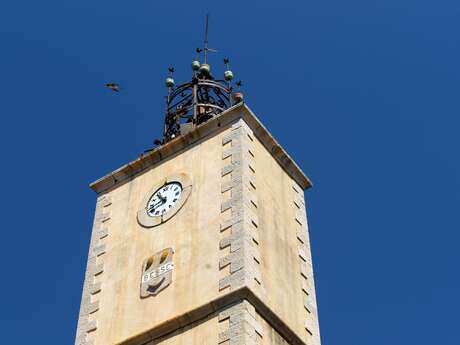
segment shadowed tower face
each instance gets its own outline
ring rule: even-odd
[[[192,65],[192,80],[176,87],[171,74],[167,79],[168,94],[164,136],[158,147],[91,184],[91,188],[97,193],[97,199],[75,345],[153,344],[230,345],[320,344],[317,310],[304,197],[304,190],[311,186],[307,177],[242,101],[242,92],[233,89],[228,67],[222,82],[213,78],[208,63],[200,63],[198,56]]]

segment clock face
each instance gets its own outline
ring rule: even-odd
[[[139,224],[146,228],[152,228],[162,224],[176,215],[184,205],[190,196],[192,189],[192,185],[190,177],[184,173],[177,173],[162,178],[148,190],[139,206],[137,213],[137,219]]]
[[[170,182],[159,188],[150,198],[147,203],[147,213],[150,217],[154,217],[161,216],[167,213],[179,200],[181,196],[183,190],[182,185],[178,182]]]

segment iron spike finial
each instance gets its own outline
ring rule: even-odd
[[[229,83],[233,78],[233,73],[230,69],[229,66],[229,62],[230,62],[229,58],[225,58],[223,59],[225,66],[226,64],[226,71],[224,73],[224,79],[228,81]]]
[[[194,68],[198,68],[198,70],[201,75],[205,78],[209,78],[211,75],[211,66],[207,63],[207,59],[208,51],[214,51],[208,47],[208,36],[209,18],[209,14],[206,15],[205,28],[205,32],[204,47],[203,52],[204,50],[204,62],[198,67],[198,64],[194,62],[192,64],[192,69]],[[198,53],[198,48],[197,51]]]
[[[195,60],[193,60],[191,65],[194,75],[199,69],[201,65],[200,60],[200,54],[202,51],[202,49],[200,48],[196,48],[196,56]]]
[[[174,79],[173,78],[173,74],[175,70],[174,67],[170,66],[168,69],[168,76],[165,81],[165,84],[169,91],[170,92],[172,87],[174,87],[175,83]]]
[[[217,50],[212,48],[209,48],[208,44],[209,40],[208,41],[209,25],[209,14],[206,15],[205,30],[204,49],[203,48],[204,54],[204,61],[203,65],[204,65],[209,67],[204,68],[206,69],[205,74],[210,72],[210,67],[208,63],[208,52],[217,52]]]

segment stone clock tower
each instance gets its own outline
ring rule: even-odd
[[[318,320],[306,213],[303,192],[312,185],[309,180],[243,101],[243,94],[232,86],[233,73],[227,68],[222,81],[212,76],[204,47],[204,61],[192,61],[192,80],[175,87],[172,68],[166,82],[168,91],[163,140],[158,140],[156,148],[91,184],[91,188],[98,194],[88,258],[75,345],[92,345],[237,345],[320,344]]]

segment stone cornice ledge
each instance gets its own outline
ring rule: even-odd
[[[227,306],[239,301],[246,300],[255,307],[256,311],[291,345],[307,345],[304,341],[281,319],[261,300],[247,287],[245,286],[215,299],[209,303],[198,307],[189,312],[171,319],[151,329],[118,343],[118,345],[145,345],[153,340],[166,336],[193,323],[202,321],[209,317],[215,316],[218,312]]]
[[[301,188],[306,189],[313,185],[308,178],[294,161],[274,138],[250,109],[243,102],[228,109],[216,117],[199,126],[194,130],[186,134],[176,138],[131,162],[90,184],[90,188],[97,193],[101,193],[106,191],[116,185],[121,183],[166,159],[204,138],[214,132],[232,123],[239,118],[243,118],[248,125],[253,130],[254,134],[288,174],[292,178],[298,183]]]

